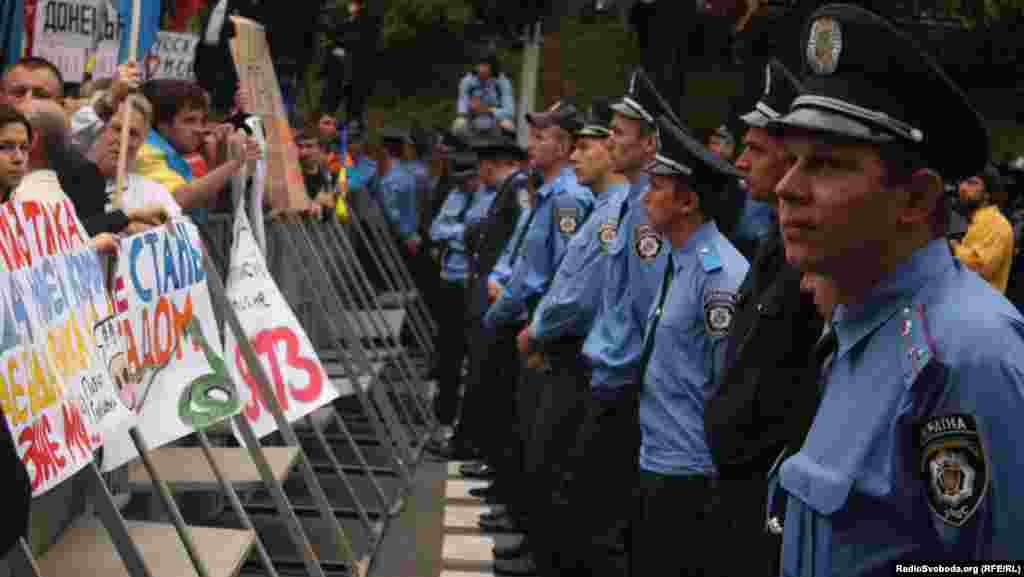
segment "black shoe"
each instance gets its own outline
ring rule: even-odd
[[[512,517],[506,513],[494,519],[488,520],[481,518],[478,524],[482,531],[492,533],[517,533],[521,532],[520,527]]]
[[[496,560],[501,559],[512,559],[524,556],[529,553],[529,545],[526,537],[521,537],[509,545],[492,547],[493,555]]]
[[[494,468],[484,463],[468,463],[461,466],[459,471],[462,476],[467,478],[488,480],[496,477],[497,472]]]
[[[493,570],[496,575],[527,576],[535,575],[537,572],[537,568],[531,555],[528,554],[524,556],[511,559],[495,559]]]
[[[484,487],[478,487],[469,489],[468,494],[473,497],[484,499],[498,496],[497,495],[497,491],[493,483]]]

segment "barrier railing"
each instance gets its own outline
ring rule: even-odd
[[[151,450],[137,431],[131,435],[141,459],[126,465],[128,491],[155,495],[171,523],[127,520],[94,462],[79,473],[102,528],[87,518],[62,533],[57,542],[38,555],[23,539],[7,558],[13,574],[52,577],[65,574],[187,575],[232,577],[254,562],[263,574],[298,573],[319,577],[338,572],[366,575],[390,519],[400,511],[423,445],[436,426],[422,373],[413,353],[401,345],[400,330],[407,323],[421,354],[432,354],[434,324],[393,241],[380,221],[355,215],[347,226],[333,220],[314,222],[291,215],[266,223],[268,270],[312,342],[331,382],[339,389],[353,392],[291,423],[281,405],[279,367],[267,364],[251,343],[223,283],[230,269],[231,221],[215,218],[202,231],[202,263],[218,326],[234,337],[255,391],[272,417],[277,431],[261,440],[244,413],[230,417],[235,436],[224,425],[194,432],[199,446],[166,446]],[[229,512],[217,517],[242,530],[188,525],[173,496],[186,492],[214,493],[226,498]],[[376,294],[353,246],[354,237],[370,248],[371,262],[397,300]]]

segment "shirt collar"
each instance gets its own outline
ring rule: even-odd
[[[536,194],[538,198],[543,198],[548,196],[553,191],[564,187],[563,183],[574,173],[574,168],[570,165],[564,165],[557,176],[549,182],[546,182],[538,189]]]
[[[909,259],[901,264],[870,290],[862,303],[854,305],[838,305],[834,311],[832,323],[839,342],[837,359],[843,356],[858,343],[872,333],[912,299],[925,284],[954,266],[953,257],[945,239],[936,239],[914,252]]]
[[[636,200],[645,192],[649,185],[649,177],[646,173],[642,173],[637,179],[629,184],[629,200]]]
[[[673,247],[673,255],[674,265],[678,270],[686,260],[686,256],[697,251],[701,247],[713,242],[714,238],[719,232],[717,226],[714,221],[709,220],[696,229],[684,243],[682,246],[677,248]]]

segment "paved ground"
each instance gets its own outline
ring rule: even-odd
[[[468,495],[469,488],[484,486],[485,482],[465,479],[458,474],[459,463],[448,463],[425,460],[418,468],[414,482],[414,487],[401,514],[392,521],[370,572],[370,577],[488,577],[493,575],[491,550],[495,543],[503,543],[513,540],[516,536],[484,534],[478,529],[477,520],[480,514],[489,511],[489,506]]]

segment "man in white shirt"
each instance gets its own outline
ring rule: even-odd
[[[134,173],[134,164],[138,153],[151,127],[152,107],[142,95],[135,95],[130,101],[126,100],[122,102],[91,148],[89,157],[107,179],[107,212],[114,210],[113,204],[121,137],[126,115],[129,123],[127,155],[128,162],[124,188],[120,196],[120,209],[129,215],[141,212],[147,215],[147,219],[134,219],[128,226],[127,233],[135,233],[147,228],[145,221],[161,221],[181,215],[181,209],[170,192],[163,185]]]

